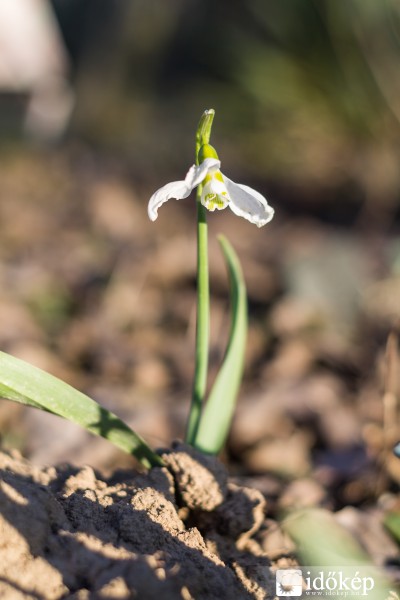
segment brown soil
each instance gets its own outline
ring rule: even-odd
[[[106,481],[102,479],[89,467],[77,469],[68,465],[43,469],[31,465],[16,453],[0,453],[0,501],[2,508],[0,519],[1,559],[0,564],[0,596],[3,600],[34,599],[40,600],[104,598],[179,599],[242,599],[274,597],[274,567],[295,564],[293,560],[282,556],[271,561],[271,552],[263,542],[266,530],[272,526],[265,521],[266,500],[260,492],[230,482],[222,465],[214,458],[205,457],[182,445],[176,445],[172,451],[163,454],[167,467],[154,469],[147,474],[121,471]]]
[[[253,517],[251,493],[238,488],[221,473],[215,476],[214,490],[209,480],[191,488],[192,471],[172,454],[168,459],[169,471],[154,471],[148,478],[127,472],[110,480],[81,465],[89,464],[104,474],[132,466],[132,459],[71,423],[11,402],[0,401],[0,447],[20,449],[32,467],[15,455],[2,455],[0,598],[125,598],[138,591],[138,597],[271,597],[270,570],[292,550],[304,562],[299,543],[288,542],[274,519],[296,508],[313,507],[327,511],[356,538],[373,562],[399,581],[399,544],[383,527],[386,512],[399,511],[400,462],[391,449],[399,438],[399,315],[398,234],[365,230],[357,224],[336,227],[326,219],[318,222],[298,196],[293,201],[303,215],[284,214],[276,199],[270,198],[278,213],[270,227],[258,230],[229,211],[209,216],[211,311],[209,383],[213,381],[225,350],[229,330],[227,277],[215,235],[223,231],[237,250],[246,278],[250,319],[244,378],[234,422],[223,455],[236,485],[259,489],[268,500],[267,519]],[[191,201],[168,205],[155,225],[146,218],[147,199],[164,180],[159,172],[155,181],[140,185],[131,170],[75,146],[54,151],[20,150],[2,154],[0,186],[0,348],[61,378],[117,414],[154,447],[167,446],[184,432],[194,363],[195,284],[195,205]],[[42,470],[42,466],[63,461],[76,466]],[[172,492],[169,473],[176,473]],[[160,520],[170,514],[167,526]],[[159,499],[165,507],[157,513]]]

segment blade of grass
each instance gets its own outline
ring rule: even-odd
[[[247,333],[247,300],[245,283],[238,258],[230,243],[224,236],[219,236],[218,239],[227,265],[230,282],[232,319],[229,339],[225,357],[203,411],[193,445],[198,449],[209,454],[217,454],[223,446],[228,434],[236,402],[237,395],[242,377]]]
[[[29,364],[6,353],[0,352],[0,397],[44,410],[73,422],[81,426],[92,433],[103,437],[122,450],[134,456],[147,468],[163,465],[161,458],[150,449],[141,437],[132,430],[114,414],[102,407],[89,397],[57,378]]]
[[[389,597],[391,587],[389,582],[385,577],[383,573],[373,566],[371,560],[348,530],[338,523],[329,511],[322,509],[306,509],[292,512],[282,522],[282,527],[296,543],[296,552],[301,565],[309,567],[323,567],[335,573],[334,567],[351,568],[374,579],[374,587],[368,594],[369,600],[382,600]]]

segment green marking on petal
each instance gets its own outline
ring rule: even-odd
[[[202,203],[209,211],[220,210],[224,209],[228,205],[228,200],[226,192],[222,192],[221,194],[215,194],[211,193],[205,194],[202,198]]]
[[[228,205],[230,198],[228,193],[220,170],[207,175],[204,181],[205,182],[202,189],[201,202],[207,209],[211,211],[224,209]]]

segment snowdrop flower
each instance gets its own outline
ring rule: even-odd
[[[273,218],[274,211],[265,198],[258,192],[248,186],[235,183],[220,172],[221,164],[215,149],[207,144],[202,146],[199,152],[199,165],[193,165],[189,170],[184,180],[168,183],[153,194],[148,205],[148,213],[150,220],[155,221],[158,215],[158,208],[172,197],[178,200],[188,197],[194,188],[202,184],[201,202],[209,211],[222,210],[228,206],[235,214],[244,218],[259,227],[263,226]]]

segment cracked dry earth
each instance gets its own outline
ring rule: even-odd
[[[31,465],[15,453],[0,452],[0,597],[4,600],[34,599],[43,600],[74,599],[126,599],[130,598],[174,600],[179,599],[253,599],[274,598],[274,569],[295,563],[290,557],[275,552],[273,562],[267,547],[271,523],[265,519],[266,503],[264,496],[256,490],[239,486],[229,481],[226,471],[218,460],[198,454],[186,446],[177,444],[163,454],[166,467],[153,469],[147,474],[139,474],[129,471],[119,472],[107,481],[103,480],[89,467],[79,469],[67,465],[42,469]]]

